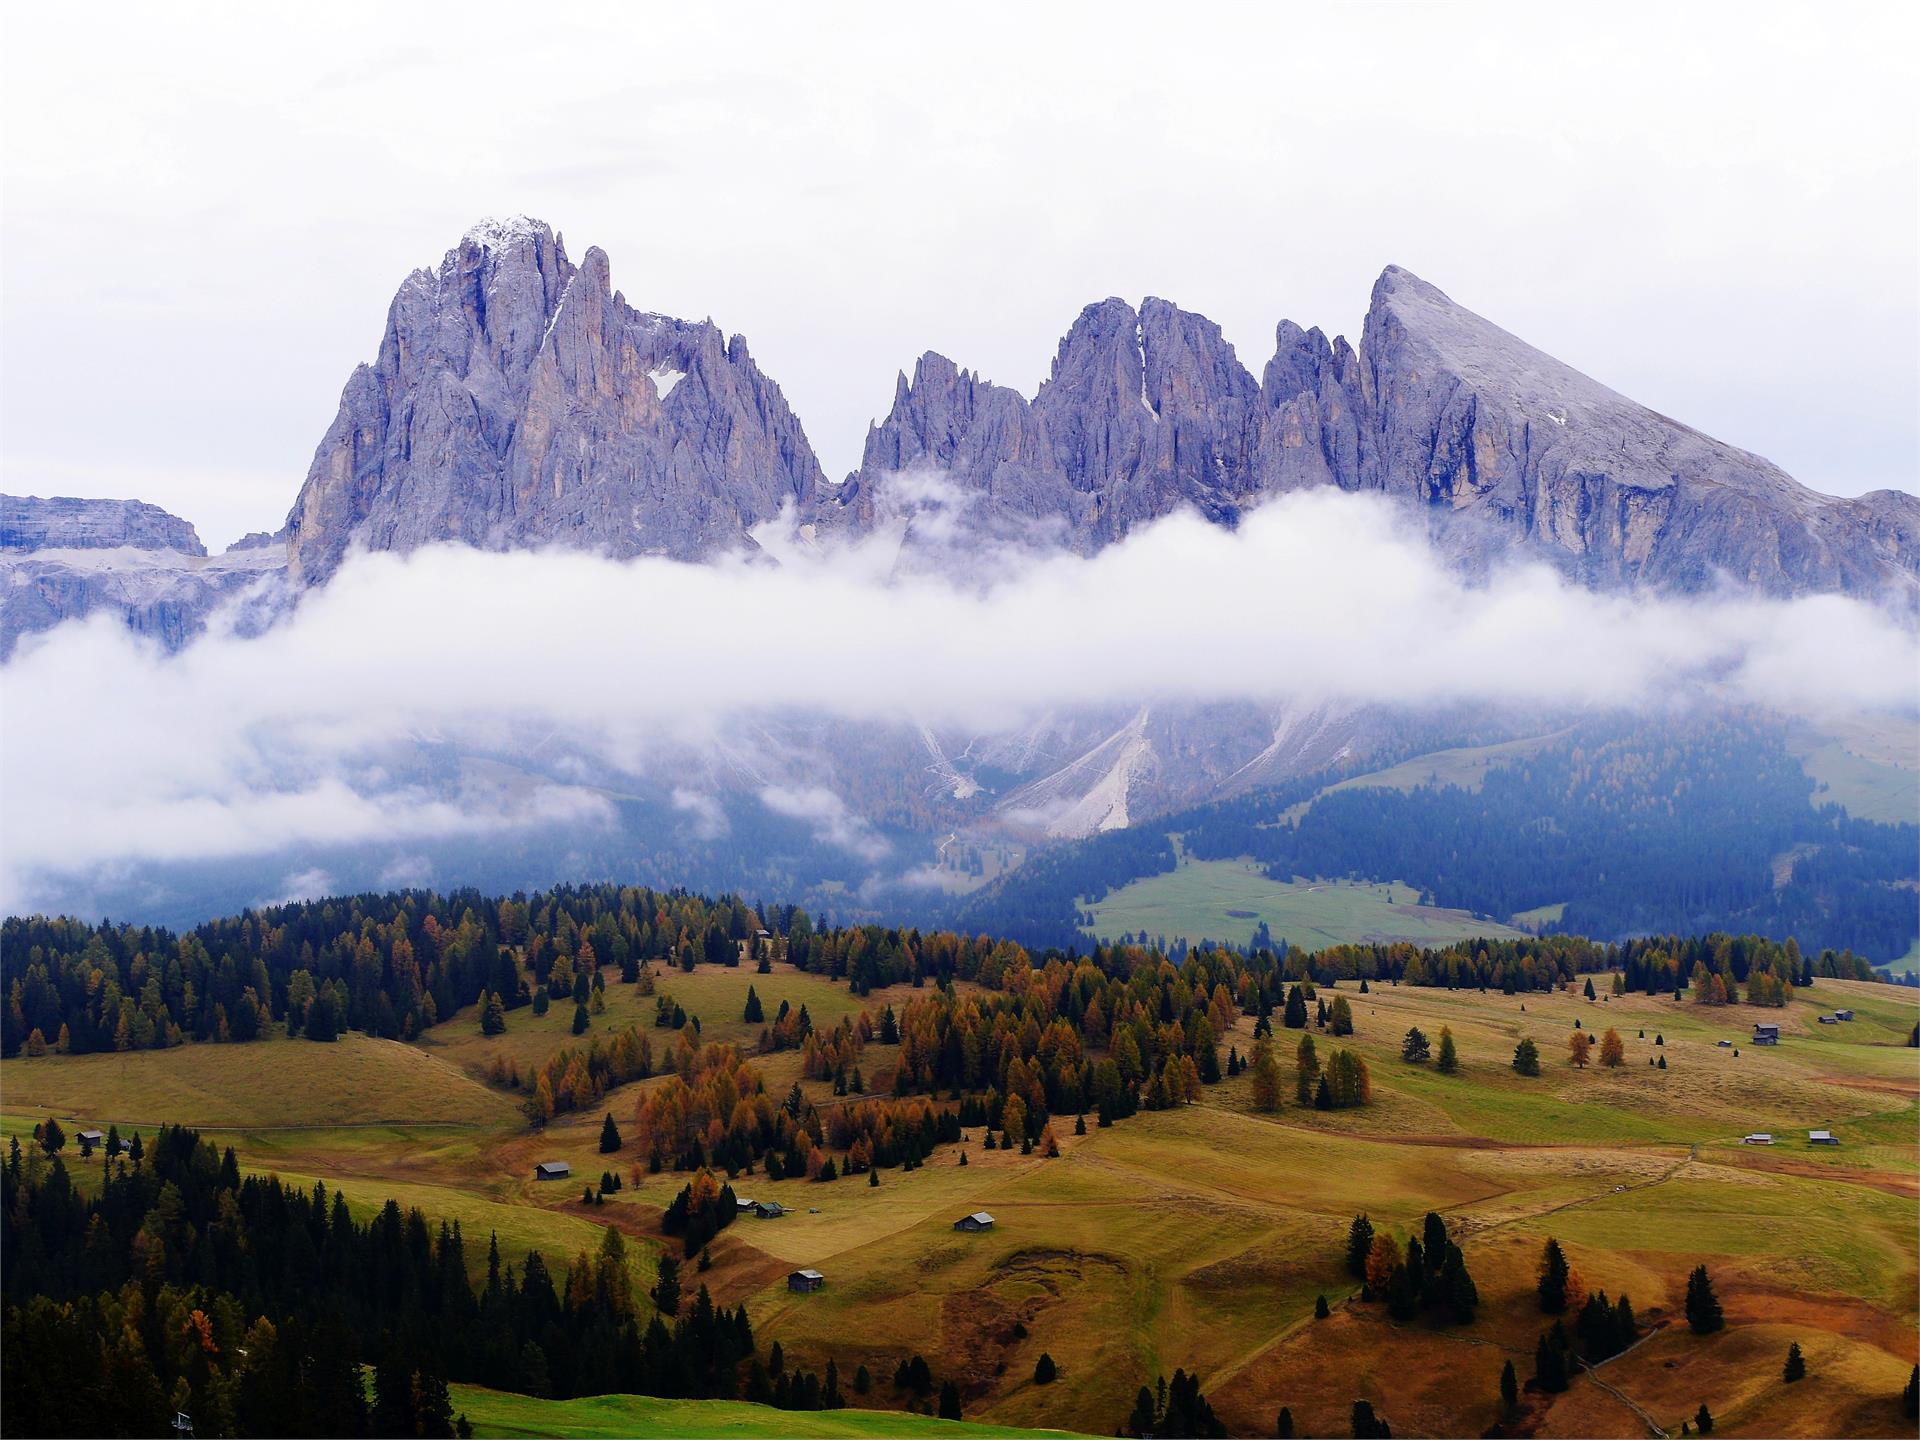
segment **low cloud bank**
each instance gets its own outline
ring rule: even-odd
[[[1703,694],[1804,714],[1912,707],[1920,700],[1920,650],[1913,633],[1869,605],[1833,596],[1780,602],[1730,596],[1683,600],[1591,594],[1541,567],[1508,569],[1486,584],[1464,583],[1393,507],[1375,499],[1316,491],[1252,512],[1234,533],[1186,516],[1170,518],[1095,556],[988,560],[961,581],[897,568],[884,544],[822,550],[770,545],[781,557],[701,567],[556,552],[499,554],[445,546],[403,557],[361,555],[264,637],[214,631],[167,657],[104,617],[27,640],[0,674],[1,908],[23,904],[35,875],[132,862],[265,854],[287,845],[413,840],[523,826],[604,822],[609,801],[586,786],[488,778],[483,766],[425,785],[398,760],[428,739],[486,751],[548,735],[616,770],[642,771],[659,746],[697,744],[754,712],[809,711],[862,720],[909,719],[993,732],[1049,709],[1155,701],[1305,698],[1411,706],[1457,702],[1536,707],[1626,707]],[[754,786],[767,809],[810,822],[821,842],[877,858],[887,843],[828,789]],[[710,834],[724,833],[726,816],[700,790],[681,788],[674,801]]]

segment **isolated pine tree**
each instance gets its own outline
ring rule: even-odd
[[[1376,1414],[1370,1402],[1362,1399],[1353,1402],[1351,1414],[1351,1431],[1356,1440],[1390,1440],[1392,1431],[1387,1421]]]
[[[1502,1420],[1511,1420],[1518,1412],[1518,1388],[1517,1375],[1510,1358],[1504,1364],[1499,1383]]]
[[[1537,1077],[1540,1073],[1540,1063],[1537,1045],[1529,1038],[1523,1038],[1516,1047],[1511,1067],[1520,1075]]]
[[[1456,1045],[1450,1027],[1443,1026],[1441,1032],[1436,1067],[1441,1074],[1453,1074],[1457,1072],[1459,1064]]]
[[[1699,1264],[1689,1276],[1685,1305],[1685,1310],[1692,1333],[1701,1335],[1710,1334],[1723,1328],[1724,1319],[1706,1267]]]
[[[609,1111],[604,1120],[599,1142],[599,1151],[603,1154],[615,1153],[621,1149],[623,1143],[621,1135],[613,1116]]]
[[[1695,1420],[1695,1426],[1697,1433],[1704,1436],[1712,1433],[1714,1426],[1714,1421],[1707,1405],[1703,1402],[1696,1413]]]
[[[1783,1370],[1783,1381],[1791,1384],[1805,1377],[1806,1371],[1805,1362],[1799,1345],[1795,1341],[1790,1346]]]

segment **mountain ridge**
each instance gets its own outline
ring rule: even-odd
[[[1586,586],[1695,592],[1729,582],[1767,596],[1840,592],[1920,614],[1920,497],[1888,490],[1848,499],[1818,494],[1767,461],[1650,410],[1520,340],[1401,267],[1388,265],[1374,286],[1359,345],[1283,319],[1258,379],[1212,321],[1162,298],[1096,300],[1077,313],[1034,395],[993,383],[931,349],[898,374],[890,410],[870,425],[859,466],[838,484],[826,479],[800,420],[737,333],[636,309],[613,287],[607,253],[591,246],[576,266],[548,224],[520,216],[476,223],[434,266],[411,271],[392,298],[375,358],[353,369],[280,534],[290,593],[328,581],[352,547],[401,552],[448,541],[495,549],[556,544],[627,558],[648,555],[695,561],[755,548],[754,529],[783,516],[815,539],[899,529],[903,561],[938,564],[994,545],[1091,553],[1178,509],[1233,527],[1248,508],[1294,490],[1320,487],[1385,494],[1412,508],[1449,559],[1477,572],[1508,558],[1546,561]],[[13,580],[0,615],[0,657],[24,634],[106,607],[177,647],[238,584],[176,584],[183,558],[207,558],[189,524],[141,502],[8,501],[0,514],[0,561]],[[70,554],[130,535],[112,586]],[[276,569],[252,554],[249,571]]]

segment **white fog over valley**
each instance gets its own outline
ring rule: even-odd
[[[759,532],[763,557],[704,565],[607,560],[564,550],[499,554],[445,545],[403,556],[361,554],[259,637],[243,638],[217,617],[209,633],[172,656],[103,615],[26,640],[0,676],[1,774],[11,813],[36,820],[6,827],[0,906],[31,905],[43,880],[132,864],[272,853],[290,847],[443,837],[609,819],[603,788],[555,777],[503,786],[481,775],[428,785],[412,769],[422,743],[483,755],[576,753],[612,776],[657,773],[663,757],[735,755],[742,725],[794,712],[971,734],[1011,732],[1048,713],[1147,703],[1344,702],[1411,710],[1459,703],[1519,720],[1531,712],[1669,708],[1707,699],[1814,717],[1913,707],[1920,648],[1912,628],[1868,602],[1832,595],[1769,601],[1734,592],[1690,600],[1593,592],[1537,566],[1510,566],[1484,582],[1465,581],[1387,501],[1308,492],[1257,509],[1234,532],[1182,514],[1157,522],[1092,557],[1007,551],[981,557],[982,586],[897,567],[897,530],[855,543],[815,545],[773,524]],[[762,806],[813,825],[822,839],[877,859],[886,847],[832,789],[802,775],[747,784]],[[675,803],[693,821],[722,814],[699,784],[680,783]]]

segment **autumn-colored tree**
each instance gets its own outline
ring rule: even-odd
[[[1600,1042],[1600,1060],[1604,1067],[1617,1068],[1622,1064],[1624,1056],[1624,1042],[1616,1029],[1609,1027],[1604,1033]]]
[[[1264,1036],[1255,1041],[1251,1067],[1252,1075],[1251,1088],[1253,1105],[1258,1111],[1271,1112],[1280,1108],[1280,1077],[1270,1038]]]
[[[1453,1074],[1457,1072],[1459,1065],[1456,1045],[1450,1027],[1442,1026],[1436,1064],[1437,1071],[1444,1074]]]
[[[1321,1070],[1312,1034],[1303,1034],[1300,1039],[1296,1052],[1296,1101],[1303,1106],[1312,1105]]]
[[[1366,1286],[1371,1296],[1378,1297],[1385,1295],[1394,1271],[1402,1262],[1401,1248],[1393,1236],[1383,1231],[1377,1231],[1373,1237],[1367,1258],[1365,1274]]]
[[[1010,1095],[1005,1102],[1002,1113],[1002,1130],[1009,1139],[1017,1138],[1023,1141],[1028,1138],[1028,1120],[1027,1107],[1023,1099],[1018,1095]]]
[[[1593,1043],[1592,1036],[1581,1030],[1575,1030],[1569,1039],[1570,1064],[1577,1068],[1583,1068],[1589,1063],[1589,1056]]]

